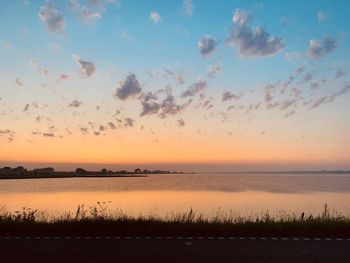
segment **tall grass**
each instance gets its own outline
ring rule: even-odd
[[[109,202],[98,202],[92,206],[79,205],[75,211],[63,213],[57,216],[51,216],[36,209],[24,208],[12,213],[0,208],[0,233],[59,233],[80,234],[84,233],[115,234],[192,234],[213,234],[230,235],[234,234],[255,235],[301,235],[305,236],[312,235],[322,236],[326,235],[341,236],[350,236],[350,218],[345,216],[338,212],[330,210],[326,203],[319,214],[295,213],[290,213],[282,211],[272,216],[268,211],[256,215],[242,216],[232,211],[225,211],[220,209],[212,216],[207,216],[201,213],[197,213],[191,208],[187,212],[179,213],[171,212],[162,217],[156,214],[130,216],[121,210],[109,208]]]

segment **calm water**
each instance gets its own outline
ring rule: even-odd
[[[319,213],[326,201],[330,208],[341,212],[346,215],[350,215],[350,175],[284,174],[267,175],[263,174],[184,174],[182,175],[151,175],[146,178],[82,178],[48,179],[0,180],[0,205],[11,211],[26,207],[36,208],[54,214],[69,210],[74,211],[79,204],[92,205],[98,201],[103,202],[110,202],[110,209],[118,208],[132,215],[154,213],[152,214],[164,215],[168,212],[180,212],[187,211],[192,207],[195,211],[203,213],[209,216],[215,214],[218,209],[230,210],[241,215],[252,215],[268,210],[273,214],[279,211]]]

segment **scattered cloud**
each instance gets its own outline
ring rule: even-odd
[[[206,35],[199,40],[198,45],[199,50],[200,54],[204,57],[211,55],[216,49],[216,47],[218,43],[212,36],[208,35]]]
[[[223,66],[219,64],[214,64],[207,68],[207,75],[212,78],[214,78],[217,74],[223,70]]]
[[[183,16],[187,16],[189,17],[193,15],[194,9],[194,5],[192,0],[183,0],[181,11],[181,14],[185,15]]]
[[[162,20],[162,18],[159,14],[158,12],[154,11],[150,13],[150,17],[151,23],[152,21],[155,25],[156,24]]]
[[[135,120],[132,119],[128,117],[124,119],[124,127],[126,128],[135,126],[134,125]]]
[[[61,51],[62,49],[60,45],[55,43],[50,43],[49,45],[49,49],[54,52],[57,53]]]
[[[119,86],[116,91],[115,96],[121,100],[125,100],[129,98],[135,97],[137,95],[141,93],[142,88],[135,74],[130,74],[126,76],[126,78],[122,81],[120,81]]]
[[[44,6],[40,7],[39,13],[38,15],[41,21],[46,24],[47,29],[52,33],[58,34],[62,34],[64,30],[65,24],[64,16],[56,9],[53,6],[50,1],[47,0]]]
[[[284,55],[284,59],[287,61],[291,62],[298,61],[304,58],[304,55],[301,53],[293,51],[294,52],[286,52]]]
[[[288,118],[295,114],[295,110],[291,110],[293,111],[287,112],[284,116],[284,118]]]
[[[23,86],[23,84],[20,78],[16,78],[15,83],[19,86]]]
[[[185,123],[183,119],[181,118],[177,120],[177,125],[180,127],[184,127],[185,125]]]
[[[108,122],[107,125],[109,128],[113,130],[117,128],[116,127],[114,123],[112,122]]]
[[[142,117],[143,116],[157,114],[160,108],[160,104],[157,103],[152,101],[153,102],[141,101],[142,109],[140,116]]]
[[[180,97],[183,98],[192,97],[196,95],[198,93],[204,90],[207,86],[207,81],[202,79],[198,79],[197,81],[186,90],[181,93]]]
[[[183,72],[174,70],[166,69],[165,70],[165,75],[166,77],[170,77],[174,79],[178,85],[183,85],[185,82],[185,77]]]
[[[94,63],[92,62],[85,61],[81,59],[78,55],[73,55],[73,58],[76,62],[79,67],[79,73],[82,78],[87,78],[91,77],[94,73],[96,69]]]
[[[318,10],[317,17],[319,23],[323,22],[326,18],[326,14],[322,11],[320,10],[319,12]]]
[[[74,13],[81,21],[89,23],[92,22],[92,23],[96,22],[97,19],[100,19],[108,4],[113,4],[118,3],[117,1],[109,0],[89,0],[85,1],[87,5],[83,4],[80,4],[80,0],[70,0],[68,6],[70,10],[74,12]]]
[[[52,137],[50,138],[56,137],[54,133],[42,133],[43,137]]]
[[[337,47],[338,46],[337,41],[335,38],[328,37],[324,37],[321,43],[320,41],[314,39],[310,40],[309,44],[308,55],[311,59],[315,59],[313,60],[319,59],[325,55],[334,51]]]
[[[122,30],[120,34],[120,36],[121,38],[127,40],[132,41],[135,39],[131,36],[130,35],[126,30]]]
[[[81,102],[77,100],[73,100],[68,106],[68,107],[72,107],[76,108],[80,107],[82,103]]]
[[[350,85],[346,85],[338,91],[333,93],[332,94],[320,97],[312,102],[308,110],[316,109],[318,107],[323,104],[329,103],[333,101],[338,97],[350,91]]]
[[[281,37],[273,37],[268,33],[260,26],[254,27],[251,26],[251,14],[244,10],[236,9],[236,10],[232,18],[233,22],[230,35],[226,42],[230,46],[234,46],[238,48],[237,54],[241,56],[252,58],[271,56],[276,54],[280,52],[284,47]]]
[[[338,79],[346,75],[346,73],[344,71],[340,70],[338,70],[335,75],[335,79]]]
[[[23,112],[25,112],[29,110],[30,104],[26,104],[23,110]]]
[[[241,98],[242,96],[242,94],[238,95],[232,93],[228,91],[225,91],[222,96],[222,100],[223,102],[232,100],[233,99],[237,100]]]
[[[188,100],[188,101],[182,104],[177,104],[177,103],[174,96],[172,95],[171,90],[167,90],[165,98],[160,101],[161,102],[154,101],[158,98],[154,97],[152,99],[146,100],[144,96],[141,101],[142,109],[140,116],[153,115],[157,115],[161,118],[165,118],[169,115],[175,115],[181,112],[188,106],[191,104],[192,100]]]
[[[61,73],[57,81],[60,81],[69,79],[69,75],[65,73]]]
[[[1,42],[0,45],[2,48],[11,48],[12,46],[10,42]]]

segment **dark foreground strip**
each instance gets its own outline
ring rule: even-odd
[[[234,236],[230,237],[226,237],[196,236],[195,237],[189,236],[0,236],[0,240],[264,240],[287,241],[350,241],[350,238],[319,238],[297,237],[238,237]]]

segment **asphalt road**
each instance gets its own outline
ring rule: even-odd
[[[95,262],[222,262],[285,262],[350,262],[350,240],[346,239],[339,240],[335,239],[298,239],[268,238],[264,239],[258,238],[226,238],[222,239],[205,237],[201,239],[193,238],[168,238],[164,237],[140,238],[102,238],[62,237],[58,238],[50,237],[14,237],[8,238],[2,237],[0,241],[0,262]]]

